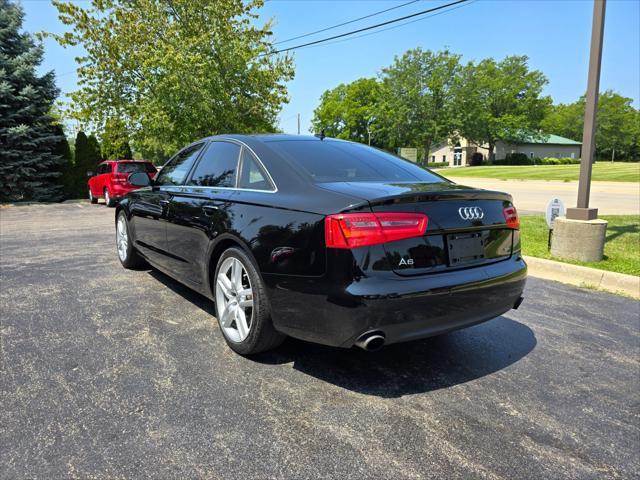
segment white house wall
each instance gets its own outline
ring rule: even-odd
[[[545,158],[549,157],[560,158],[580,158],[581,145],[564,145],[542,144],[509,144],[499,141],[496,145],[495,152],[495,159],[504,159],[508,153],[523,153],[530,157]]]

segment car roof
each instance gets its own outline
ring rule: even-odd
[[[301,135],[278,133],[263,133],[261,134],[221,134],[208,137],[201,140],[215,140],[234,139],[240,141],[256,141],[263,142],[286,141],[323,141],[318,137],[310,135]],[[324,140],[336,141],[335,139],[331,139],[326,136]]]

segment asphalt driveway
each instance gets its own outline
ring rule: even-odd
[[[113,209],[86,203],[0,207],[0,478],[342,478],[638,478],[640,443],[640,302],[625,298],[530,278],[522,308],[478,326],[425,341],[387,347],[375,355],[359,350],[340,350],[289,340],[275,352],[248,359],[234,354],[223,342],[209,301],[153,270],[124,271],[115,254]]]

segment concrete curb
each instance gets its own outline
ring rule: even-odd
[[[620,293],[640,300],[640,277],[576,265],[529,256],[523,256],[528,266],[528,274],[535,277],[557,281],[581,287],[589,287],[606,290],[615,293]]]

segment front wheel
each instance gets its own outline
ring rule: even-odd
[[[285,336],[274,329],[272,322],[264,285],[252,261],[245,252],[237,248],[229,248],[221,256],[218,262],[214,279],[216,315],[222,332],[227,343],[235,352],[244,355],[254,354],[275,348],[283,342]]]
[[[125,212],[121,211],[118,215],[116,223],[116,243],[118,256],[121,263],[126,269],[136,269],[145,265],[145,261],[138,253],[133,246],[131,237]]]

